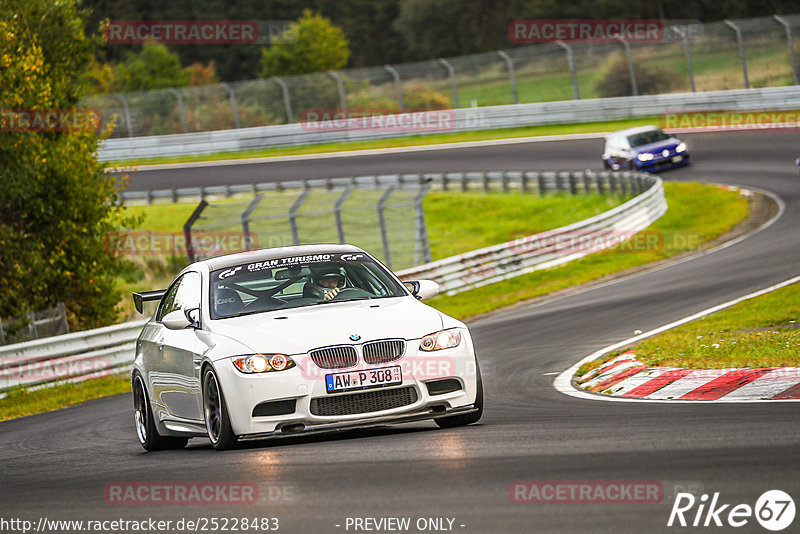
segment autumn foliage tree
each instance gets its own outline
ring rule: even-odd
[[[17,318],[29,311],[52,307],[59,302],[65,302],[72,329],[99,326],[115,321],[119,295],[115,290],[115,277],[121,267],[120,260],[107,251],[105,235],[126,223],[122,209],[117,203],[119,185],[113,176],[104,172],[95,155],[99,139],[97,130],[81,128],[15,128],[10,119],[12,112],[56,110],[61,114],[77,107],[86,70],[99,43],[99,33],[87,36],[84,30],[84,13],[76,9],[75,0],[3,0],[0,4],[0,107],[3,113],[3,123],[0,129],[0,318]]]

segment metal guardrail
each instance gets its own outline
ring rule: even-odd
[[[590,252],[586,250],[570,253],[548,244],[561,237],[576,235],[590,239],[605,239],[616,231],[627,237],[645,228],[664,213],[667,207],[661,180],[657,176],[629,171],[597,171],[514,171],[441,173],[417,175],[403,179],[434,183],[443,189],[490,189],[497,186],[504,190],[537,191],[541,194],[559,191],[575,194],[598,192],[634,193],[638,195],[618,207],[580,222],[549,232],[443,259],[396,273],[403,279],[427,278],[437,281],[446,293],[454,293],[576,259]],[[127,370],[132,362],[136,340],[146,319],[93,330],[74,333],[0,347],[0,392],[16,386],[42,386],[68,381],[75,381]],[[373,177],[372,183],[385,183],[388,177]],[[401,179],[396,174],[392,180]]]
[[[102,142],[97,157],[102,161],[118,161],[170,156],[197,155],[277,147],[390,138],[438,133],[450,133],[564,123],[581,123],[654,116],[669,112],[714,111],[751,111],[800,109],[800,86],[667,94],[494,106],[477,108],[460,108],[448,112],[453,119],[441,126],[416,132],[413,128],[310,128],[301,123],[160,136],[108,139]]]
[[[619,186],[644,192],[620,206],[598,215],[568,226],[501,244],[469,252],[398,272],[398,276],[405,280],[430,279],[439,283],[442,292],[453,294],[541,269],[557,266],[603,249],[596,244],[611,245],[625,239],[646,228],[666,212],[667,206],[661,179],[652,175],[632,172],[585,172],[577,174],[581,184],[587,188],[593,185],[598,189],[612,188],[615,180]]]
[[[141,320],[107,327],[46,338],[0,347],[0,391],[19,386],[33,386],[68,381],[75,381],[125,370],[130,365],[135,346],[135,341],[146,321]]]

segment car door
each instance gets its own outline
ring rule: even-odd
[[[202,421],[200,375],[200,356],[196,353],[199,343],[195,329],[171,330],[165,327],[161,321],[169,313],[176,310],[185,311],[200,307],[201,297],[201,275],[190,270],[175,281],[163,298],[157,312],[153,337],[154,350],[149,351],[151,356],[149,378],[151,390],[155,399],[163,408],[162,419],[185,420],[196,422]]]

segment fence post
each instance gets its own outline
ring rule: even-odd
[[[515,76],[515,72],[513,62],[506,52],[501,50],[496,52],[505,62],[509,72],[510,82],[511,87],[512,91],[513,103],[515,104],[519,104],[518,91]]]
[[[385,204],[390,196],[394,192],[394,187],[389,187],[379,200],[377,207],[382,244],[384,252],[384,261],[391,270],[391,260],[389,243],[384,212]]]
[[[249,251],[253,250],[253,245],[251,237],[249,224],[251,216],[264,196],[265,194],[261,193],[256,195],[254,199],[249,204],[241,216],[241,221],[243,232],[245,246],[245,250]]]
[[[112,96],[121,102],[124,110],[125,116],[126,125],[128,133],[128,137],[133,137],[133,133],[129,106],[126,97],[121,93],[117,93]]]
[[[195,253],[191,237],[192,227],[199,218],[204,209],[210,204],[203,198],[183,226],[184,237],[186,244],[187,255],[190,263],[195,262]]]
[[[404,112],[404,106],[402,88],[401,80],[398,71],[388,64],[383,67],[393,78],[395,86],[396,95],[399,111]]]
[[[64,328],[64,333],[69,333],[69,327],[66,315],[65,305],[63,301],[58,303],[57,307],[61,316],[63,320]]]
[[[340,244],[345,244],[346,242],[343,223],[341,215],[341,208],[348,198],[352,191],[352,187],[348,187],[337,199],[334,205],[334,210],[338,235]]]
[[[790,26],[788,22],[783,18],[777,15],[773,15],[776,21],[784,27],[786,33],[789,50],[794,85],[798,85],[798,77],[796,60],[793,43],[793,39]]]
[[[177,100],[182,124],[184,133],[188,133],[188,126],[185,113],[182,96],[179,91],[171,87],[166,89],[169,92],[175,96]]]
[[[219,85],[228,92],[231,104],[234,120],[234,124],[236,129],[240,128],[240,121],[237,102],[234,90],[227,83],[224,82]]]
[[[414,266],[422,264],[431,262],[431,253],[424,213],[423,202],[424,198],[431,188],[426,184],[421,189],[415,199],[415,223],[416,231],[414,253]],[[422,261],[420,261],[420,247],[422,254]]]
[[[291,105],[291,102],[287,85],[283,79],[279,77],[271,77],[270,80],[272,80],[281,88],[284,106],[287,120],[287,124],[293,123],[293,117]]]
[[[683,44],[687,67],[688,75],[690,82],[692,92],[696,92],[696,91],[691,54],[687,31],[676,26],[672,26],[673,30],[681,37]]]
[[[729,20],[725,19],[724,23],[728,26],[734,31],[736,35],[740,58],[741,59],[743,76],[746,90],[750,88],[747,67],[746,59],[741,31],[739,27]]]
[[[310,191],[308,188],[304,188],[302,192],[291,207],[288,215],[292,234],[293,244],[296,246],[300,245],[299,230],[297,223],[297,213],[307,197]]]
[[[2,320],[0,317],[0,345],[2,345],[6,344],[5,341],[5,335],[2,322]]]
[[[337,92],[338,90],[340,108],[345,116],[347,116],[347,110],[345,94],[343,84],[341,77],[337,72],[331,70],[326,73],[334,79],[337,85]]]
[[[561,40],[554,41],[559,46],[566,51],[567,61],[572,83],[573,91],[573,98],[576,100],[580,99],[579,89],[576,71],[573,54],[571,47]]]
[[[637,83],[635,75],[634,66],[632,55],[629,44],[624,38],[617,34],[616,39],[623,44],[624,49],[629,69],[629,74],[632,88],[633,96],[638,96],[638,90]]]
[[[447,71],[451,86],[453,102],[453,108],[460,108],[459,98],[454,68],[452,66],[448,61],[442,58],[438,59],[439,64],[443,66]]]

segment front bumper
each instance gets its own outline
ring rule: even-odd
[[[407,341],[406,352],[400,359],[382,364],[370,365],[360,364],[352,369],[321,369],[315,366],[306,355],[292,355],[298,365],[290,370],[252,375],[245,375],[236,370],[229,359],[218,360],[214,364],[222,389],[234,433],[243,439],[251,439],[370,426],[428,419],[474,410],[477,391],[477,368],[472,341],[466,330],[462,330],[462,343],[458,347],[426,354],[418,350],[419,340]],[[324,375],[344,371],[385,368],[395,365],[401,366],[403,378],[402,384],[370,389],[333,393],[327,393]],[[393,404],[387,409],[369,407],[369,411],[334,415],[318,415],[326,412],[314,408],[312,401],[332,399],[371,392],[390,392],[414,388],[409,402]],[[281,415],[253,415],[257,405],[282,401],[294,406],[293,412]],[[453,378],[461,386],[456,390],[443,392],[431,391],[428,382]]]

